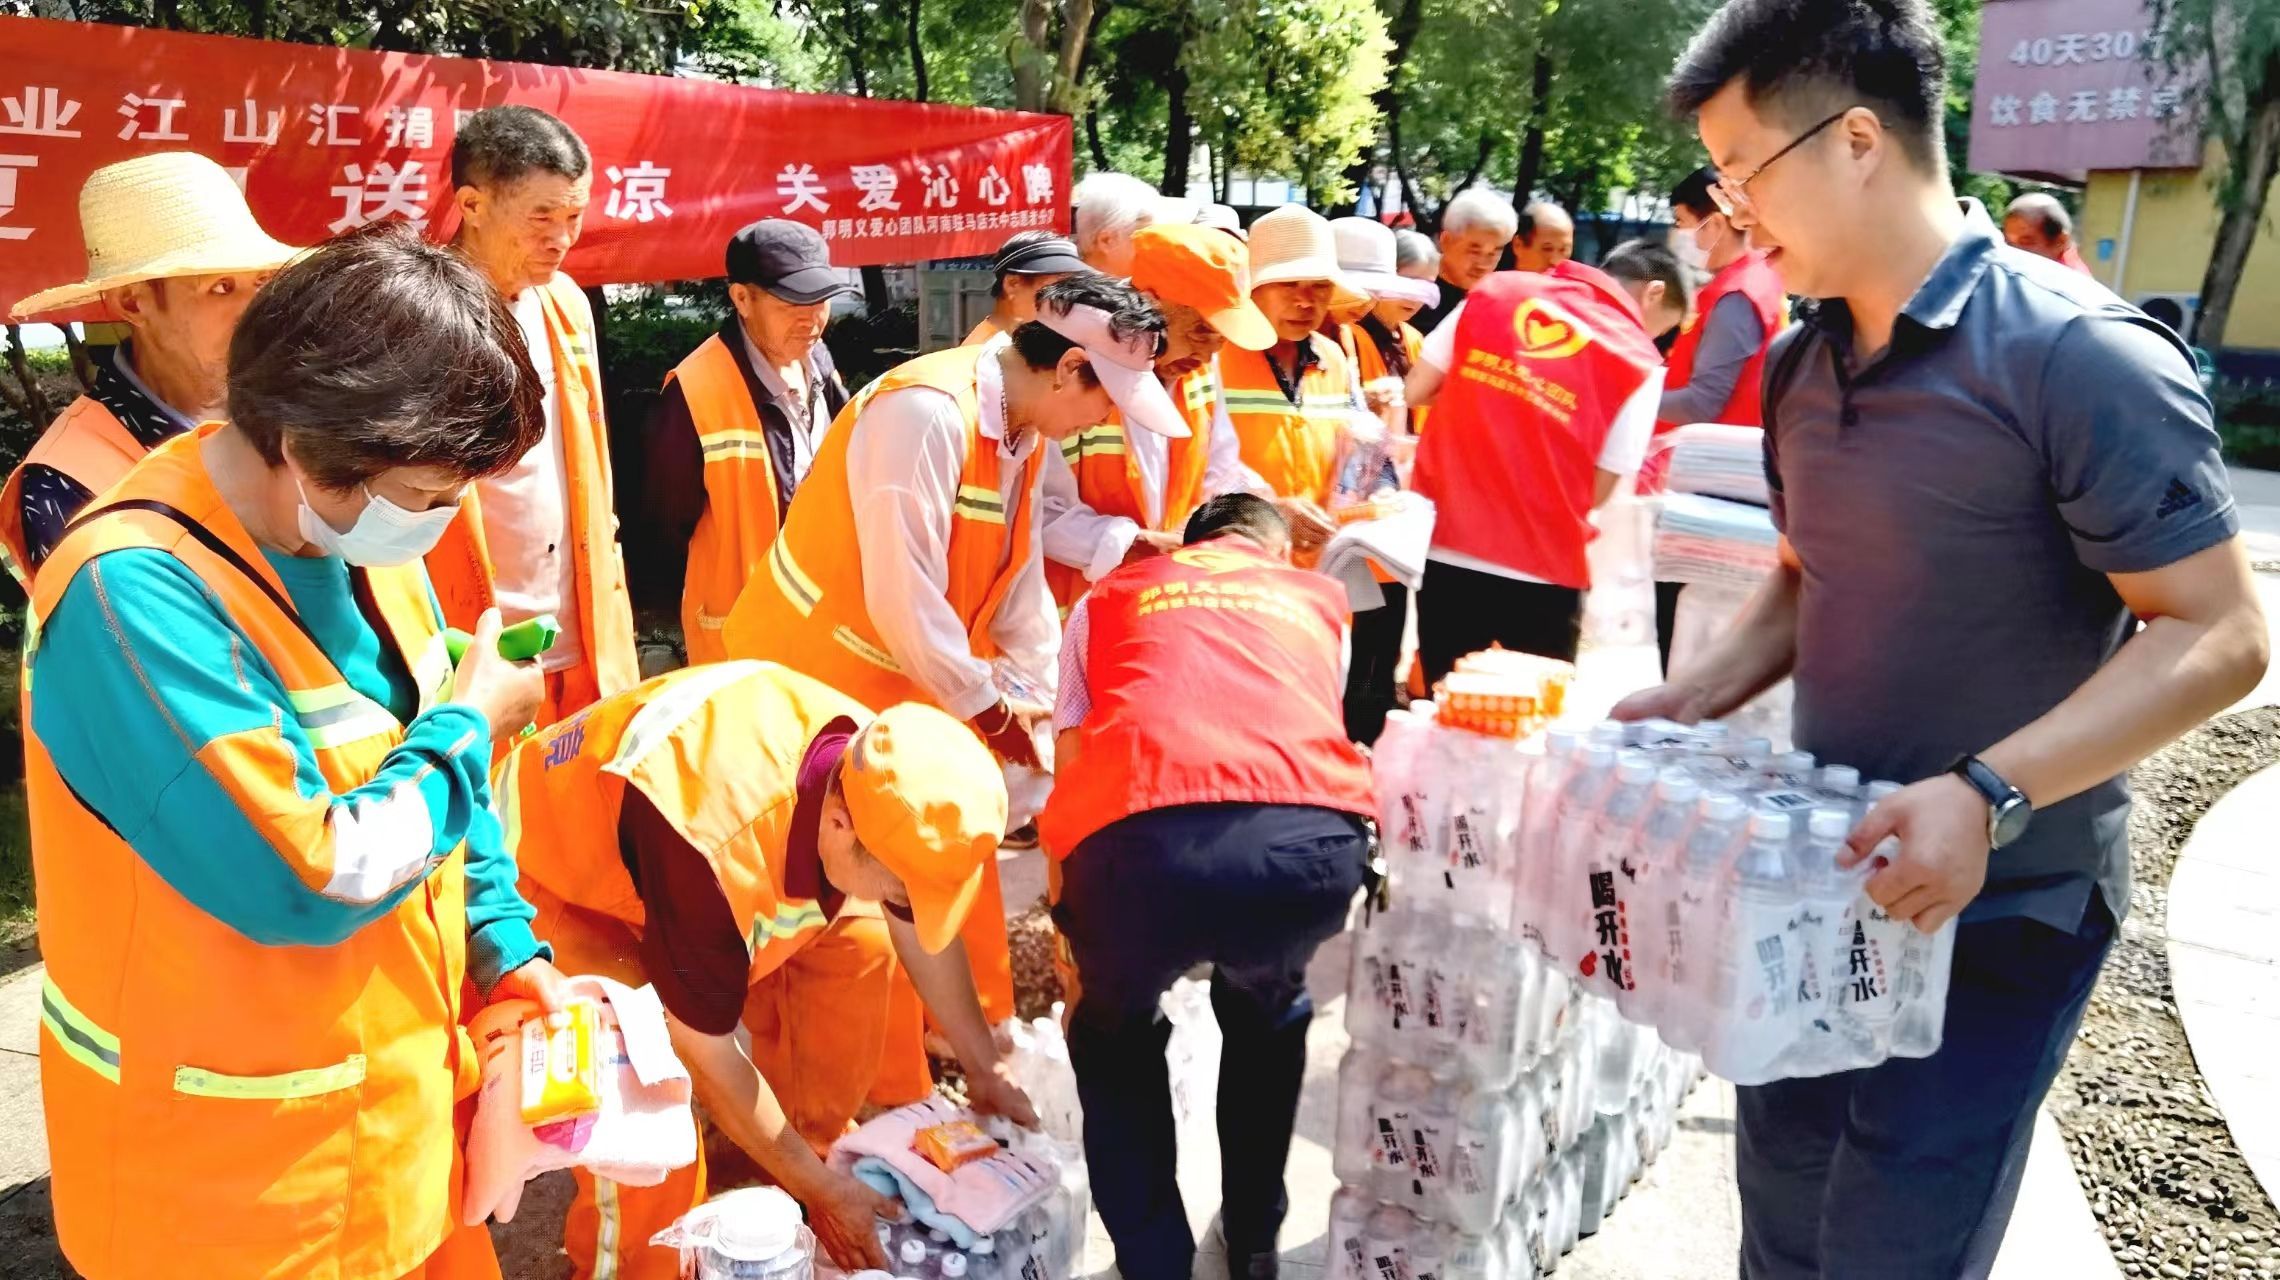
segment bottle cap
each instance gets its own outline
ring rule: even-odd
[[[1903,789],[1901,784],[1890,781],[1880,780],[1869,783],[1866,789],[1866,797],[1872,805]]]
[[[796,1246],[802,1213],[798,1204],[778,1187],[757,1187],[735,1190],[714,1201],[719,1207],[713,1222],[712,1246],[716,1252],[741,1261],[760,1261],[778,1257]]]
[[[979,1236],[969,1251],[970,1253],[987,1257],[993,1255],[996,1251],[996,1244],[994,1236]]]
[[[1583,742],[1584,736],[1582,731],[1572,727],[1554,727],[1546,731],[1545,746],[1547,754],[1554,757],[1573,756]]]
[[[1693,727],[1694,733],[1701,739],[1714,743],[1724,742],[1731,734],[1730,726],[1726,722],[1718,720],[1702,720]]]
[[[1756,839],[1787,841],[1793,832],[1789,814],[1761,809],[1751,814],[1750,833]]]
[[[1628,729],[1624,722],[1613,720],[1604,720],[1592,726],[1587,735],[1589,742],[1611,746],[1620,746],[1625,742]]]
[[[1701,792],[1701,785],[1689,772],[1674,766],[1661,771],[1657,780],[1657,794],[1664,802],[1681,805],[1694,803]]]
[[[1840,841],[1850,834],[1853,822],[1853,816],[1849,808],[1824,806],[1813,809],[1809,821],[1809,830],[1814,839]]]
[[[1730,792],[1714,791],[1702,795],[1700,813],[1704,819],[1717,822],[1729,823],[1739,820],[1749,810],[1743,798]]]
[[[1858,789],[1860,781],[1860,774],[1857,768],[1845,765],[1832,764],[1823,767],[1820,776],[1821,785],[1827,789],[1848,792]]]
[[[1654,781],[1657,774],[1657,767],[1653,758],[1644,752],[1627,750],[1620,753],[1618,778],[1626,786],[1643,787]]]
[[[901,1261],[906,1265],[915,1266],[924,1262],[926,1252],[925,1241],[915,1238],[904,1240],[900,1250]]]
[[[1818,764],[1812,753],[1804,751],[1791,751],[1780,755],[1774,762],[1776,768],[1783,772],[1804,775],[1812,773]]]
[[[1617,751],[1611,746],[1597,741],[1589,741],[1583,748],[1581,754],[1583,768],[1594,770],[1605,770],[1614,766]]]
[[[951,1280],[966,1275],[968,1268],[968,1258],[962,1253],[952,1252],[942,1258],[940,1264],[941,1273]]]

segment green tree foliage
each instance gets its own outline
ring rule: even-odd
[[[2196,345],[2212,349],[2222,345],[2241,275],[2264,221],[2271,187],[2280,166],[2280,5],[2266,0],[2153,0],[2164,72],[2185,82],[2206,85],[2195,96],[2203,110],[2206,134],[2220,144],[2222,161],[2213,178],[2221,215],[2201,290],[2201,301],[2193,337]]]
[[[1207,106],[1195,112],[1204,134],[1227,165],[1251,172],[1281,174],[1306,187],[1318,205],[1350,199],[1344,172],[1356,153],[1373,142],[1380,122],[1371,99],[1384,81],[1387,51],[1386,19],[1370,0],[1199,0],[1204,33],[1183,56],[1197,96]]]

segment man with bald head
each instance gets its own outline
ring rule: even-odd
[[[2072,236],[2071,217],[2061,203],[2049,194],[2037,192],[2020,196],[2007,207],[2003,221],[2004,238],[2010,246],[2066,265],[2087,276],[2092,273],[2077,251]]]
[[[1566,211],[1548,202],[1535,202],[1522,211],[1512,244],[1515,270],[1541,272],[1573,257],[1575,233],[1573,221]]]

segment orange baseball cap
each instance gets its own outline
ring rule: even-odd
[[[1257,351],[1273,346],[1278,336],[1272,324],[1252,301],[1248,254],[1245,245],[1214,228],[1190,224],[1162,224],[1145,227],[1133,235],[1134,257],[1130,282],[1135,288],[1175,304],[1198,309],[1212,327],[1238,348]]]
[[[849,741],[840,769],[841,788],[858,841],[904,884],[921,945],[931,954],[940,952],[958,935],[980,888],[986,861],[995,856],[1008,817],[1008,799],[999,765],[972,729],[935,707],[904,702],[882,712]]]

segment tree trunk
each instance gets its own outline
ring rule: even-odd
[[[1545,144],[1545,127],[1553,73],[1552,60],[1540,45],[1534,60],[1531,103],[1512,200],[1515,211],[1525,209],[1540,178]]]
[[[83,391],[92,393],[96,374],[96,368],[84,342],[73,325],[65,324],[60,326],[75,374],[79,381]]]
[[[2253,87],[2240,152],[2231,158],[2239,195],[2224,208],[2201,290],[2201,302],[2191,342],[2212,351],[2222,346],[2237,288],[2264,217],[2271,184],[2280,168],[2280,50],[2267,57],[2261,83]]]
[[[1112,168],[1100,132],[1097,109],[1088,106],[1083,119],[1084,130],[1088,147],[1096,171],[1106,172]]]
[[[868,74],[862,47],[864,31],[854,6],[850,4],[846,10],[845,33],[845,50],[854,87],[854,96],[869,98]]]
[[[44,431],[55,414],[28,362],[20,324],[8,324],[7,328],[7,355],[9,367],[21,390],[9,389],[4,383],[0,383],[0,395],[30,423],[35,432]]]
[[[1188,104],[1190,77],[1184,64],[1176,59],[1165,80],[1168,107],[1163,175],[1159,190],[1170,196],[1184,196],[1189,186],[1193,149],[1193,123]]]
[[[874,315],[883,313],[893,305],[882,266],[870,265],[860,268],[867,311]]]
[[[906,0],[907,12],[907,37],[914,79],[915,101],[922,103],[929,102],[928,74],[921,36],[921,22],[922,0]]]
[[[1019,15],[1020,36],[1013,46],[1011,59],[1017,109],[1040,113],[1048,109],[1048,82],[1049,65],[1047,58],[1050,19],[1053,11],[1051,0],[1021,0]]]
[[[1109,6],[1106,0],[1066,0],[1060,53],[1048,101],[1051,111],[1072,116],[1082,97],[1080,90],[1086,52],[1099,20],[1105,17]]]

